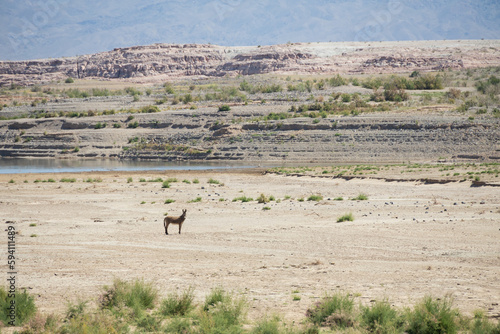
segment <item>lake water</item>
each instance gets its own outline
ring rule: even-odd
[[[101,171],[139,171],[156,170],[160,171],[165,170],[204,170],[217,169],[240,168],[248,168],[257,167],[246,164],[213,162],[201,163],[178,162],[150,161],[132,161],[110,160],[72,160],[50,159],[0,159],[0,174],[37,173],[51,173],[74,172]]]

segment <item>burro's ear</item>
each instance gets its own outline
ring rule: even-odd
[[[183,209],[183,213],[186,213],[187,211],[187,209]]]

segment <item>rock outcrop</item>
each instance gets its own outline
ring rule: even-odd
[[[119,48],[106,52],[69,58],[22,61],[0,61],[0,86],[14,84],[29,85],[63,79],[67,77],[82,78],[149,80],[168,77],[204,76],[247,75],[275,72],[282,73],[317,74],[340,73],[383,73],[406,72],[416,70],[424,71],[493,66],[500,66],[500,40],[488,41],[381,42],[321,43],[292,43],[281,45],[250,47],[226,47],[207,44],[187,44],[183,45],[165,44]]]

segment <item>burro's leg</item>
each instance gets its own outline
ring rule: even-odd
[[[180,223],[179,226],[179,234],[181,234],[182,223]]]
[[[165,227],[165,234],[168,235],[168,227],[170,223],[168,222],[166,222]]]

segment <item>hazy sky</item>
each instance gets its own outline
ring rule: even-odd
[[[500,39],[500,0],[280,0],[153,0],[149,1],[127,0],[0,0],[0,60],[16,60],[80,55],[110,50],[117,47],[158,43],[209,43],[223,45],[263,45],[293,42],[396,40],[484,39]]]

